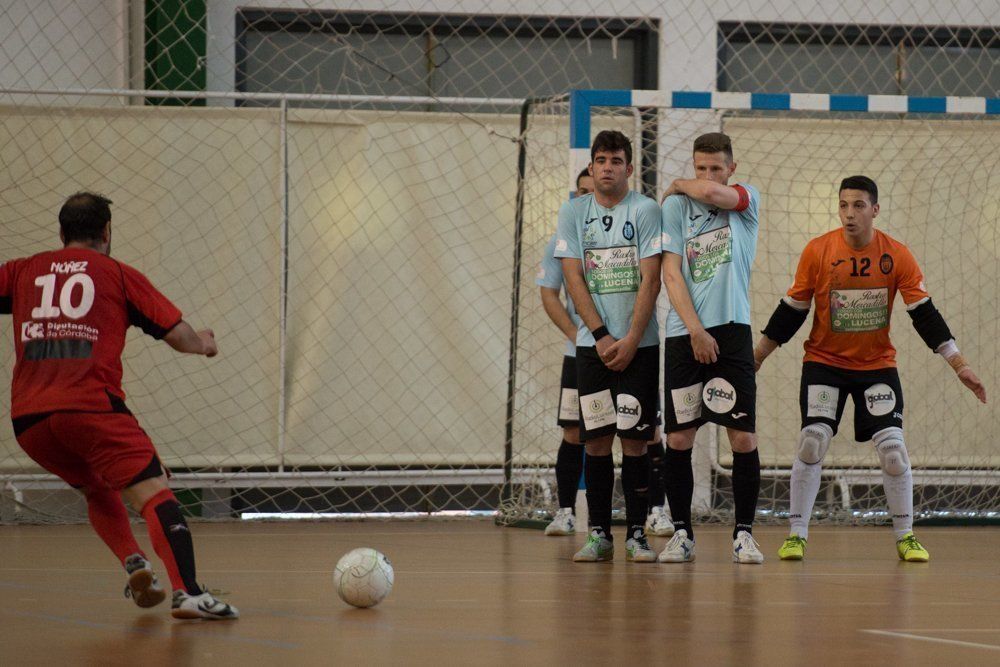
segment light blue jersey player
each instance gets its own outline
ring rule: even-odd
[[[645,447],[656,426],[659,348],[657,326],[652,314],[659,289],[660,239],[660,211],[654,200],[628,189],[628,180],[633,171],[631,142],[621,132],[603,131],[597,135],[591,148],[590,172],[595,180],[595,193],[567,201],[559,211],[555,256],[561,258],[565,283],[583,323],[578,331],[576,363],[581,422],[581,438],[586,444],[586,481],[590,536],[573,560],[583,563],[613,559],[611,528],[611,506],[614,475],[611,448],[616,433],[623,443],[622,483],[626,504],[626,560],[646,562],[656,560],[644,533],[650,469]]]
[[[662,209],[663,277],[671,304],[664,344],[664,426],[668,434],[664,473],[667,495],[676,532],[659,557],[660,562],[686,562],[694,559],[694,532],[691,523],[691,500],[693,489],[691,454],[698,427],[707,421],[726,427],[733,452],[732,480],[736,522],[733,534],[733,560],[740,563],[762,563],[763,557],[751,534],[760,484],[760,467],[755,429],[756,388],[749,303],[750,272],[756,251],[760,197],[756,189],[746,184],[728,185],[736,169],[730,137],[720,133],[709,133],[696,138],[693,148],[694,179],[676,179],[666,191]]]
[[[546,536],[563,536],[574,535],[576,522],[575,512],[576,498],[583,469],[583,449],[579,433],[579,417],[580,413],[576,373],[576,337],[581,321],[567,293],[565,306],[559,297],[564,285],[561,261],[554,256],[556,237],[554,233],[543,251],[535,284],[540,287],[540,296],[545,312],[566,338],[566,348],[562,365],[557,423],[563,429],[563,437],[558,451],[555,468],[559,509],[545,530]],[[585,168],[577,177],[575,197],[579,197],[594,192],[594,179]]]

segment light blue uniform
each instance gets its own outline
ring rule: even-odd
[[[556,242],[555,233],[545,247],[536,278],[536,285],[553,289],[565,291],[561,261],[554,257]],[[566,296],[566,309],[573,323],[578,329],[582,326],[582,322],[567,291]],[[576,345],[571,341],[567,340],[565,356],[576,357]]]
[[[660,211],[656,201],[630,190],[625,198],[611,209],[605,209],[597,203],[592,193],[566,202],[560,207],[554,256],[558,258],[574,258],[583,260],[586,283],[597,311],[613,338],[620,339],[626,335],[630,327],[640,280],[639,262],[643,258],[660,255]],[[643,347],[659,345],[659,336],[655,316],[650,318],[639,344]],[[581,320],[576,345],[588,347],[596,346],[593,336]]]
[[[756,252],[760,195],[752,185],[739,184],[749,194],[749,205],[741,212],[723,210],[697,201],[684,195],[673,195],[667,198],[662,207],[662,250],[682,256],[682,272],[697,314],[705,328],[731,323],[750,324],[749,286],[751,269]],[[689,334],[676,310],[671,308],[666,320],[666,338]]]

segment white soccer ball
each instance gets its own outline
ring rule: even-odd
[[[393,567],[385,555],[372,548],[357,548],[347,553],[338,561],[334,574],[334,584],[340,598],[350,605],[362,608],[374,606],[384,599],[392,589],[394,578]]]

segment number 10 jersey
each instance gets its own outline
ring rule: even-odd
[[[121,355],[128,327],[134,325],[155,338],[162,338],[181,321],[181,312],[138,271],[99,252],[84,248],[66,248],[0,264],[0,313],[12,313],[16,358],[13,377],[11,418],[58,411],[113,412],[112,397],[123,400]]]

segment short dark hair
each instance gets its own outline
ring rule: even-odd
[[[878,203],[878,189],[876,183],[868,177],[861,175],[855,175],[842,179],[838,192],[848,189],[858,190],[867,192],[870,196],[870,200],[872,204]]]
[[[576,186],[579,190],[580,184],[580,179],[584,177],[590,177],[591,175],[588,168],[584,168],[578,175],[576,179]]]
[[[60,228],[65,242],[83,241],[88,242],[101,240],[105,227],[111,219],[110,205],[114,202],[99,194],[88,192],[79,192],[70,196],[64,203],[59,213]]]
[[[729,136],[723,133],[715,132],[700,135],[694,140],[693,152],[698,153],[715,153],[722,152],[726,154],[729,162],[733,162],[733,153],[732,142]]]
[[[597,152],[602,151],[611,152],[624,151],[626,164],[631,164],[633,155],[631,141],[620,131],[605,130],[598,133],[594,140],[591,149],[591,161],[593,161]]]

